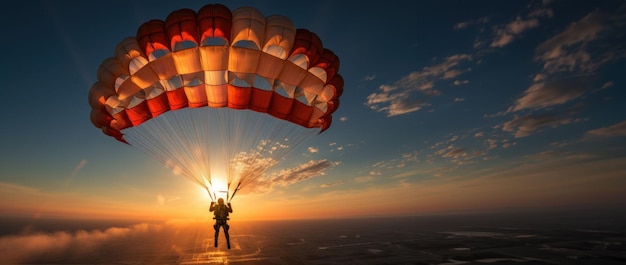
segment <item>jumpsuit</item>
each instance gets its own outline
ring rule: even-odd
[[[230,249],[230,243],[228,229],[229,231],[229,226],[227,222],[229,220],[228,215],[233,212],[233,211],[231,206],[229,202],[228,205],[221,203],[216,204],[212,203],[210,209],[211,212],[214,212],[214,218],[216,221],[214,225],[215,235],[214,246],[217,247],[220,227],[222,227],[226,238],[227,242],[228,249]]]

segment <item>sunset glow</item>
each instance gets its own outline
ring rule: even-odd
[[[159,220],[211,220],[210,202],[233,195],[238,184],[244,182],[232,200],[232,220],[316,219],[385,216],[433,215],[463,212],[519,211],[537,209],[624,207],[626,188],[626,75],[625,3],[618,1],[488,1],[480,4],[469,1],[375,2],[323,1],[312,6],[294,2],[231,1],[224,4],[233,10],[242,6],[255,6],[262,15],[283,14],[298,28],[311,29],[340,60],[344,87],[330,126],[320,134],[320,128],[289,127],[268,113],[246,109],[220,113],[197,124],[194,112],[180,111],[167,122],[154,124],[144,131],[125,130],[129,145],[110,137],[94,124],[88,97],[90,89],[106,71],[99,71],[102,61],[117,55],[115,47],[128,36],[135,37],[141,22],[166,18],[171,11],[186,8],[198,10],[207,3],[194,1],[94,2],[25,2],[2,12],[5,35],[20,41],[18,45],[8,45],[3,67],[3,128],[0,134],[0,217]],[[335,92],[322,82],[320,69],[304,70],[297,63],[307,66],[306,57],[303,61],[286,62],[296,73],[309,74],[317,90],[241,74],[227,75],[227,65],[215,74],[219,79],[197,79],[186,83],[216,82],[226,87],[233,80],[254,85],[277,86],[309,111],[332,107],[328,100]],[[130,81],[141,83],[143,79],[136,75]],[[290,126],[296,119],[285,118]],[[173,134],[186,129],[189,134]]]

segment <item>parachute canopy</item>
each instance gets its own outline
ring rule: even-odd
[[[165,20],[149,20],[138,28],[136,36],[124,39],[115,48],[113,56],[104,60],[98,69],[96,82],[89,91],[92,123],[105,134],[149,153],[198,184],[208,188],[213,186],[216,175],[225,175],[226,192],[235,193],[243,184],[252,182],[279,161],[297,144],[329,128],[343,90],[343,80],[339,72],[339,59],[333,52],[323,47],[322,42],[316,34],[305,29],[296,29],[291,20],[284,16],[276,15],[265,17],[255,8],[242,7],[232,11],[224,5],[210,4],[198,10],[182,9],[170,13]],[[230,187],[233,182],[238,188]]]

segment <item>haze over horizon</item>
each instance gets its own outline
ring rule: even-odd
[[[345,88],[331,128],[297,147],[281,164],[267,173],[268,181],[256,187],[246,187],[233,201],[233,220],[344,218],[362,216],[404,216],[447,213],[555,209],[626,209],[626,57],[626,4],[622,1],[487,1],[369,2],[353,5],[341,1],[301,2],[241,0],[223,3],[232,10],[242,6],[253,6],[265,15],[280,14],[292,19],[297,28],[307,28],[319,35],[323,44],[339,56]],[[209,219],[207,191],[138,150],[104,135],[90,123],[87,94],[102,60],[113,55],[114,47],[126,37],[134,35],[140,24],[151,19],[163,19],[172,11],[183,8],[197,9],[211,2],[183,1],[156,2],[139,0],[95,2],[37,1],[14,2],[0,12],[7,39],[2,45],[6,52],[2,64],[4,85],[0,91],[3,125],[0,130],[0,217],[124,219],[140,220]]]

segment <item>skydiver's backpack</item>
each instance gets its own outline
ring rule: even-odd
[[[226,205],[218,205],[220,204],[216,205],[214,214],[216,219],[227,219],[227,218],[229,214]]]

